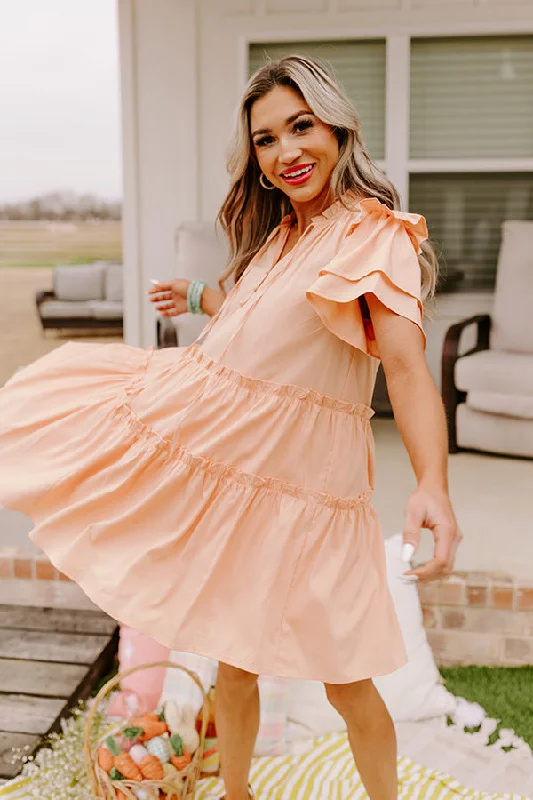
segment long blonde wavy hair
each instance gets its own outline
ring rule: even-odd
[[[234,275],[235,282],[239,280],[253,257],[262,246],[271,232],[291,210],[290,200],[280,189],[266,190],[259,184],[260,172],[251,137],[250,114],[253,103],[277,86],[288,86],[298,91],[316,116],[333,130],[339,143],[339,157],[330,177],[330,200],[344,202],[343,195],[350,189],[359,196],[374,197],[393,210],[400,210],[400,198],[394,186],[372,161],[366,149],[362,138],[360,117],[331,72],[319,60],[298,55],[292,55],[278,60],[268,62],[250,78],[239,107],[227,165],[230,176],[230,188],[216,219],[229,239],[229,262],[218,283],[224,295],[226,281]],[[427,299],[434,294],[438,271],[438,259],[430,241],[424,241],[418,256],[422,275],[422,296]]]

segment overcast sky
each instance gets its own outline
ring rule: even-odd
[[[95,192],[106,198],[119,198],[121,194],[120,122],[117,26],[115,0],[0,0],[0,201],[15,200],[58,189],[71,189],[77,192]]]

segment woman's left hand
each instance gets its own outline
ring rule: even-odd
[[[440,579],[452,571],[454,564],[456,551],[463,537],[458,527],[448,494],[444,490],[424,489],[419,487],[409,496],[405,510],[405,526],[403,536],[403,543],[412,545],[416,551],[420,541],[420,532],[422,528],[428,528],[432,532],[434,539],[434,556],[430,561],[404,573],[406,579],[415,580],[414,575],[420,580]]]

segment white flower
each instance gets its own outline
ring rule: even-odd
[[[457,698],[457,706],[453,716],[456,723],[462,727],[476,727],[482,723],[486,715],[485,710],[478,703],[466,701],[464,698]]]
[[[501,747],[507,747],[512,745],[515,737],[514,731],[510,729],[502,728],[499,731],[499,736],[498,745]]]
[[[488,739],[493,733],[496,729],[500,721],[492,718],[486,717],[481,724],[481,729],[480,733]]]

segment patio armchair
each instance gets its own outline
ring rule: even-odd
[[[445,337],[442,358],[442,396],[447,415],[449,436],[449,453],[455,453],[461,450],[471,450],[529,458],[533,458],[533,220],[506,220],[502,226],[502,239],[498,259],[493,315],[476,315],[450,326]],[[474,347],[461,354],[459,348],[463,332],[473,325],[477,335]]]
[[[217,230],[212,222],[184,222],[178,228],[176,234],[176,248],[177,252],[176,269],[176,276],[190,280],[203,279],[211,289],[219,290],[218,280],[225,267],[228,255],[228,247],[222,232]],[[196,340],[209,320],[208,315],[184,313],[174,317],[158,316],[156,324],[157,328],[157,347],[187,346]]]

